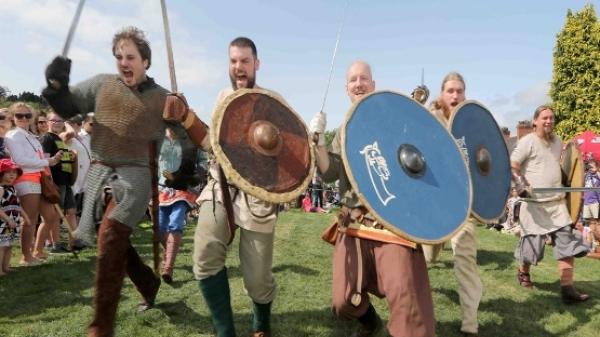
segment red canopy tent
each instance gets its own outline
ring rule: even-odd
[[[580,151],[583,155],[585,159],[592,157],[597,160],[600,160],[600,136],[591,131],[586,131],[573,138],[577,144]]]

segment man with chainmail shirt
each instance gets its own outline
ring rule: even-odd
[[[64,118],[80,115],[84,116],[90,111],[95,111],[94,131],[91,137],[91,150],[92,162],[89,172],[80,224],[74,235],[75,239],[86,245],[93,245],[95,225],[99,223],[94,303],[94,317],[88,329],[88,336],[113,336],[116,312],[125,273],[129,276],[144,300],[138,309],[143,310],[152,307],[160,285],[160,279],[155,276],[151,268],[145,265],[131,244],[129,238],[134,228],[145,214],[151,194],[151,176],[149,143],[161,140],[167,126],[186,131],[194,144],[199,146],[206,137],[207,130],[205,126],[188,107],[183,96],[169,93],[145,74],[151,63],[151,50],[143,32],[135,27],[127,27],[113,37],[112,52],[115,58],[118,74],[100,74],[69,88],[69,81],[71,61],[61,56],[55,58],[46,69],[47,86],[43,91],[43,95],[57,113]],[[176,122],[182,122],[182,128]]]

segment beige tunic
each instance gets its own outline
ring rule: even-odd
[[[521,164],[521,172],[533,188],[556,187],[562,187],[561,177],[560,158],[562,147],[562,140],[557,135],[550,144],[539,137],[534,132],[521,138],[511,155],[511,161]],[[542,203],[524,202],[520,209],[519,221],[523,231],[523,235],[542,235],[559,229],[572,223],[566,206],[564,193],[551,193],[537,194],[533,193],[532,198],[542,201]]]
[[[235,187],[230,185],[230,193],[232,200],[235,224],[240,227],[247,230],[264,233],[272,233],[277,219],[277,209],[278,205],[268,202],[259,199],[242,191]],[[218,164],[211,153],[208,183],[201,193],[196,202],[200,204],[205,201],[214,201],[222,203],[222,194],[219,181]],[[225,88],[219,93],[213,113],[213,117],[217,108],[226,97],[233,93],[233,88]],[[208,151],[211,149],[204,149]]]

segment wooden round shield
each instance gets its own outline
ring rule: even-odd
[[[340,130],[342,153],[345,169],[353,189],[367,209],[385,228],[398,235],[419,243],[433,244],[446,241],[462,228],[471,212],[472,192],[469,170],[453,137],[437,119],[419,103],[404,95],[388,91],[378,91],[365,96],[351,107]]]
[[[287,104],[280,96],[273,92],[263,89],[239,89],[229,96],[217,107],[213,120],[210,138],[213,151],[229,182],[246,192],[263,200],[276,203],[290,201],[305,191],[314,173],[315,168],[313,151],[306,127],[302,120]]]
[[[569,142],[564,146],[561,156],[561,167],[563,179],[563,185],[566,187],[584,187],[585,171],[583,159],[575,144],[573,142]],[[568,192],[566,195],[566,203],[573,223],[576,223],[583,205],[583,192]]]

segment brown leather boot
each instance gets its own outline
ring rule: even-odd
[[[533,288],[533,284],[531,280],[530,275],[531,274],[523,272],[519,270],[518,269],[517,279],[519,283],[521,286],[529,289]]]
[[[584,293],[580,293],[571,285],[567,286],[561,286],[561,296],[563,303],[568,304],[573,304],[586,301],[589,297],[589,295]]]
[[[384,330],[383,322],[377,313],[372,305],[369,305],[367,312],[362,316],[358,318],[360,325],[354,332],[350,337],[373,337],[377,336],[383,332]]]
[[[132,231],[130,227],[105,217],[102,221],[98,234],[97,258],[96,267],[95,292],[94,299],[94,314],[93,319],[88,328],[88,337],[112,337],[114,333],[114,324],[127,262],[126,256],[129,244],[129,237]]]
[[[163,281],[170,285],[173,281],[173,269],[180,245],[182,237],[182,233],[172,232],[168,234],[166,243],[165,256],[163,263],[163,267],[161,273]]]
[[[161,283],[160,278],[155,275],[152,269],[143,262],[134,247],[130,244],[127,250],[127,264],[126,269],[128,277],[129,277],[142,297],[142,301],[138,307],[138,311],[144,311],[152,308]]]

